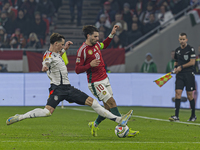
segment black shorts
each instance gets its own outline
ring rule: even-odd
[[[50,105],[51,107],[56,108],[56,107],[60,102],[61,101],[66,100],[71,103],[76,103],[81,105],[85,105],[85,102],[86,100],[89,96],[83,92],[75,88],[69,84],[70,85],[62,85],[56,86],[58,85],[51,84],[51,87],[49,89],[49,97],[46,105]]]
[[[187,72],[183,73],[178,73],[176,76],[176,83],[175,81],[176,87],[174,88],[179,89],[183,90],[183,89],[186,85],[186,91],[194,91],[195,89],[195,76],[193,72]]]

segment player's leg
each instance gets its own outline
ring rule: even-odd
[[[103,117],[107,118],[116,122],[123,126],[125,126],[130,118],[132,114],[132,110],[128,113],[122,117],[117,116],[113,114],[109,111],[107,110],[98,103],[97,100],[94,99],[90,97],[86,94],[79,90],[73,87],[71,87],[70,92],[65,99],[70,102],[74,102],[81,105],[86,105],[91,106],[94,110],[96,112]]]
[[[16,114],[15,116],[12,116],[7,119],[6,124],[9,125],[22,120],[29,118],[44,117],[51,116],[51,115],[54,111],[56,107],[59,103],[62,99],[63,101],[64,96],[60,96],[52,94],[49,98],[47,103],[44,109],[40,108],[37,108],[28,112],[24,114],[19,114],[21,115]]]
[[[125,126],[130,118],[132,114],[133,111],[131,110],[125,115],[121,117],[117,116],[113,114],[109,111],[107,110],[98,103],[97,100],[94,99],[90,97],[88,97],[85,102],[85,105],[91,106],[95,111],[96,112],[100,115],[111,120],[116,122],[123,126]]]
[[[182,91],[183,90],[178,89],[174,92],[176,92],[175,97],[175,115],[170,117],[169,120],[172,121],[179,121],[179,116],[180,102]]]
[[[187,80],[186,81],[186,85],[187,97],[190,102],[191,112],[191,116],[188,121],[195,121],[197,118],[195,114],[195,101],[193,95],[193,90],[195,90],[195,80],[194,73],[187,73],[186,76]]]
[[[113,97],[111,97],[106,101],[106,99],[105,100],[103,100],[105,104],[106,103],[107,106],[110,108],[110,110],[113,114],[115,114],[116,116],[121,116],[120,112],[118,110],[116,102]],[[106,102],[105,101],[106,101]]]
[[[106,119],[106,118],[99,115],[98,115],[97,119],[93,122],[89,122],[88,126],[89,124],[90,128],[92,124],[93,125],[96,127],[104,120]],[[110,110],[109,106],[105,103],[103,101],[104,107],[105,109]]]
[[[71,96],[68,96],[67,100],[70,102],[74,102],[78,104],[91,106],[91,108],[93,108],[95,112],[104,117],[114,121],[122,125],[123,126],[125,126],[126,125],[128,120],[129,120],[131,115],[132,115],[132,110],[124,116],[122,117],[117,116],[113,114],[109,111],[107,110],[98,103],[97,100],[96,100],[91,97],[90,97],[86,94],[77,89],[76,90],[75,88],[70,90],[71,92]]]
[[[118,110],[116,103],[116,102],[113,97],[113,94],[111,86],[109,81],[107,77],[106,79],[102,80],[103,81],[96,82],[92,84],[88,84],[90,90],[93,94],[95,96],[101,101],[103,101],[104,105],[104,107],[108,110],[113,114],[117,116],[121,116],[121,115]],[[98,127],[98,126],[105,118],[104,116],[98,115],[97,119],[93,122],[89,122],[89,124],[88,124],[91,129],[91,133],[95,133],[96,135],[94,136],[97,136],[97,130],[94,132],[93,130]],[[134,131],[131,129],[129,129],[129,132],[128,137],[133,137],[140,133],[138,132],[140,131]]]
[[[50,111],[46,108],[42,109],[43,108],[37,108],[35,109],[30,111],[24,114],[19,115],[17,114],[14,116],[9,117],[6,122],[7,125],[9,125],[22,120],[28,118],[43,117],[49,116],[51,115]]]
[[[118,116],[122,116],[121,115],[118,110],[117,107],[115,100],[112,98],[108,100],[106,104],[106,106],[107,104],[109,108],[110,106],[110,110],[113,110],[111,112],[114,114]],[[139,131],[135,131],[130,128],[129,127],[129,132],[127,136],[128,137],[133,137],[139,134]]]
[[[195,102],[193,96],[193,91],[187,91],[187,98],[188,98],[190,102],[191,112],[191,116],[188,121],[195,121],[197,119],[195,113]]]
[[[113,94],[111,86],[109,81],[107,77],[106,79],[105,79],[101,81],[90,84],[88,84],[88,86],[93,95],[97,97],[100,101],[103,101],[104,105],[104,106],[106,109],[111,111],[111,113],[117,116],[121,116],[121,115],[118,110],[116,103],[113,97]],[[95,128],[96,127],[106,118],[99,115],[95,121],[94,124]]]
[[[175,115],[170,117],[169,120],[172,121],[179,121],[179,116],[180,102],[181,97],[184,86],[184,79],[181,75],[177,74],[176,77],[175,90],[176,88],[175,93]]]

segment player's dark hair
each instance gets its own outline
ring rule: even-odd
[[[59,42],[61,42],[63,38],[64,39],[66,38],[62,35],[58,33],[53,33],[50,37],[50,44],[53,44],[58,41]]]
[[[84,26],[82,30],[85,37],[87,40],[87,36],[88,34],[91,35],[95,32],[100,32],[98,30],[95,26],[91,25],[87,25],[85,26]]]
[[[187,38],[187,34],[185,33],[180,33],[179,36],[186,36]]]

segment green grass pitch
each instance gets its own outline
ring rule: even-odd
[[[129,128],[140,131],[139,135],[133,138],[118,138],[114,133],[114,128],[118,124],[107,119],[100,124],[99,127],[98,137],[91,136],[89,127],[87,122],[96,120],[97,115],[90,107],[84,106],[78,107],[66,107],[62,109],[58,106],[51,117],[46,117],[27,119],[8,126],[6,124],[6,119],[11,116],[24,113],[38,107],[0,107],[0,113],[1,117],[0,122],[0,150],[77,150],[130,150],[136,149],[141,150],[196,150],[200,149],[200,110],[196,110],[197,119],[196,122],[187,122],[190,116],[190,109],[180,109],[180,123],[168,121],[169,116],[174,115],[174,109],[170,108],[161,108],[139,107],[119,107],[120,113],[124,114],[131,109],[134,109],[133,115],[128,123]]]

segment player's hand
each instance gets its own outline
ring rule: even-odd
[[[68,41],[65,43],[64,49],[66,50],[69,49],[70,45],[74,44],[72,43],[74,42]]]
[[[113,36],[116,32],[116,30],[120,27],[118,25],[114,25],[113,29],[112,29],[111,33]]]
[[[99,65],[101,61],[97,59],[95,59],[91,61],[90,64],[91,67],[95,67]]]
[[[178,67],[174,69],[176,75],[178,73],[182,70],[181,66],[178,66]]]
[[[175,67],[173,72],[176,74],[179,73],[177,71],[177,67],[176,69]]]
[[[49,68],[47,66],[43,66],[42,69],[43,72],[45,72],[49,70]]]

